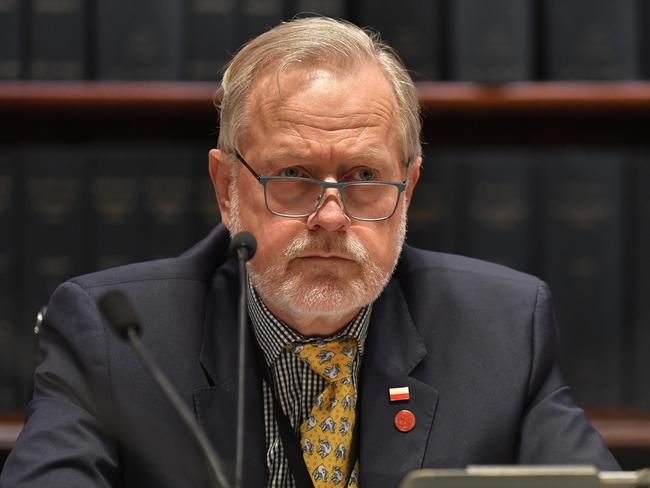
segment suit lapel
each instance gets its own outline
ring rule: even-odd
[[[435,415],[439,393],[431,386],[409,375],[426,355],[427,351],[411,318],[401,287],[396,279],[392,279],[374,305],[363,357],[359,391],[360,481],[362,486],[383,486],[396,485],[409,471],[421,468]],[[206,432],[224,466],[228,478],[234,480],[237,392],[237,322],[236,310],[238,281],[235,263],[229,262],[216,273],[206,297],[206,311],[202,345],[199,360],[211,386],[194,390],[194,404],[198,420]],[[248,339],[246,406],[246,444],[243,486],[266,486],[268,476],[266,467],[265,438],[261,381],[254,353],[254,337],[251,329]],[[416,418],[415,428],[409,433],[399,432],[394,426],[395,414],[402,409],[412,410]],[[411,400],[394,404],[389,403],[388,388],[409,386]]]
[[[396,279],[392,280],[374,305],[362,364],[360,384],[360,486],[396,486],[409,471],[422,467],[425,453],[438,402],[438,392],[431,386],[409,375],[428,353],[412,320],[401,287]],[[395,414],[404,408],[410,410],[416,416],[416,424],[412,431],[405,433],[398,431],[394,425]],[[409,386],[411,400],[394,403],[389,402],[389,388]]]
[[[235,264],[229,262],[218,271],[207,294],[203,341],[199,360],[211,386],[195,390],[194,395],[195,410],[199,422],[205,430],[223,464],[228,478],[234,481],[236,442],[237,400],[237,321],[238,279]],[[243,486],[266,486],[267,474],[265,456],[265,437],[261,383],[254,350],[254,337],[251,329],[247,339],[248,360],[246,364],[246,389],[244,473]]]

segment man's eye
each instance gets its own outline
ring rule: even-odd
[[[280,176],[287,177],[299,177],[304,176],[303,173],[299,168],[295,167],[289,167],[291,168],[286,168],[282,170],[281,169]]]
[[[355,171],[353,177],[354,175],[354,179],[361,181],[370,181],[376,179],[376,172],[368,168],[360,168]]]

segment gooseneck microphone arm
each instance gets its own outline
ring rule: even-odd
[[[253,235],[247,232],[241,232],[233,236],[229,248],[230,254],[236,254],[238,261],[240,286],[239,291],[238,322],[238,390],[237,411],[236,446],[235,487],[241,488],[243,477],[244,443],[245,390],[246,377],[245,372],[247,357],[246,341],[247,329],[247,277],[246,262],[252,258],[256,250],[256,241]]]
[[[111,291],[99,298],[98,304],[100,309],[116,332],[120,337],[131,344],[133,348],[183,421],[197,441],[207,461],[210,471],[211,484],[216,487],[227,487],[228,484],[219,460],[206,435],[197,422],[194,416],[163,372],[159,367],[140,339],[141,328],[134,310],[124,294],[117,291]]]

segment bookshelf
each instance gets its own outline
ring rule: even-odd
[[[467,83],[423,82],[416,84],[424,115],[424,138],[431,146],[476,145],[558,145],[562,144],[643,146],[648,144],[647,132],[650,122],[650,82],[523,82],[491,87]],[[172,140],[216,143],[217,119],[214,103],[217,84],[201,82],[28,82],[0,82],[0,146],[41,142],[72,142],[126,140]],[[650,459],[650,412],[601,410],[589,412],[590,418],[619,459]],[[22,416],[0,416],[0,463],[12,445],[22,424]]]
[[[613,449],[620,448],[634,448],[650,450],[650,412],[644,412],[636,410],[606,410],[596,409],[587,412],[587,416],[606,441],[608,446]]]
[[[520,82],[496,87],[482,86],[471,83],[455,82],[421,82],[417,84],[418,93],[425,112],[440,111],[447,113],[462,113],[468,110],[491,114],[506,112],[550,112],[558,115],[578,112],[624,111],[630,113],[639,113],[650,110],[650,82]],[[162,110],[179,108],[190,111],[212,110],[212,100],[217,88],[216,83],[200,82],[22,82],[0,82],[0,103],[4,109],[16,110],[20,109],[119,110],[142,109]]]
[[[38,82],[0,82],[0,104],[5,108],[11,110],[37,110],[41,109],[85,111],[90,110],[163,110],[204,111],[213,108],[212,99],[218,86],[214,83],[188,82],[181,83],[169,82]]]
[[[638,112],[650,109],[650,82],[589,83],[585,82],[521,82],[497,87],[487,87],[469,83],[422,83],[418,85],[418,92],[423,105],[427,110],[446,110],[454,112],[461,112],[467,110],[487,112],[515,111],[554,112],[558,114],[580,111],[587,112],[617,110],[624,110],[630,112]]]
[[[24,424],[24,417],[18,413],[2,413],[0,416],[0,453],[5,453],[11,450]],[[0,454],[0,460],[4,457]]]
[[[610,450],[617,459],[624,469],[636,469],[649,466],[650,460],[650,412],[630,411],[623,410],[617,411],[595,410],[586,412],[589,419],[605,440]]]
[[[640,145],[647,141],[647,125],[650,121],[650,82],[522,82],[492,87],[469,83],[423,82],[417,84],[424,115],[424,139],[431,144],[445,145],[472,144],[612,144]],[[218,84],[201,82],[0,82],[0,103],[3,113],[0,123],[0,142],[19,142],[57,138],[79,141],[91,139],[140,138],[204,139],[216,134],[217,118],[213,103]]]
[[[0,471],[16,440],[23,426],[24,418],[20,413],[0,413]]]

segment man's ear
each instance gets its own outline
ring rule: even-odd
[[[414,189],[418,181],[420,176],[420,172],[422,161],[422,157],[420,156],[411,164],[408,170],[407,177],[407,187],[405,191],[408,205],[411,202]]]
[[[222,223],[228,228],[231,214],[231,202],[229,190],[231,179],[231,172],[230,165],[224,153],[219,149],[211,149],[209,152],[209,173],[214,189],[221,216]]]

